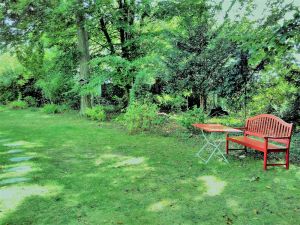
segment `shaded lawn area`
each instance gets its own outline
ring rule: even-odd
[[[51,116],[29,110],[15,111],[3,110],[0,114],[0,161],[1,165],[0,180],[0,224],[172,224],[300,224],[300,168],[294,165],[288,171],[280,167],[269,169],[266,173],[262,169],[262,161],[248,157],[242,160],[229,156],[230,165],[220,162],[216,157],[207,165],[203,164],[194,156],[201,144],[197,139],[189,139],[184,141],[177,138],[151,135],[130,135],[109,123],[98,126],[96,122],[88,121],[74,114]]]

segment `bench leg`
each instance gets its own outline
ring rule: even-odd
[[[264,170],[267,170],[267,159],[268,153],[266,150],[264,153]]]
[[[229,152],[229,142],[226,137],[226,152],[227,156]]]
[[[287,149],[286,152],[286,168],[288,171],[289,167],[289,149]]]

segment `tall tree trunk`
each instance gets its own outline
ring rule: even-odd
[[[247,85],[249,73],[248,56],[246,52],[242,51],[240,57],[240,74],[243,76],[244,80],[244,117],[247,118]]]
[[[101,17],[99,22],[100,24],[100,29],[103,33],[109,46],[110,50],[110,51],[112,55],[115,54],[115,49],[111,38],[108,32],[106,25],[106,23],[103,17]]]
[[[127,18],[126,11],[127,3],[126,5],[126,0],[118,0],[119,8],[121,15],[119,19],[120,26],[119,28],[120,38],[122,54],[122,57],[128,59],[129,57],[128,50],[126,44],[126,36],[127,38],[126,32],[124,28],[128,23]]]
[[[120,24],[119,29],[120,41],[121,43],[122,57],[129,61],[134,59],[135,56],[134,51],[135,50],[134,43],[129,43],[133,38],[133,34],[132,29],[134,25],[135,9],[135,0],[118,0],[118,5],[120,13],[119,22]],[[123,103],[128,106],[130,98],[130,93],[133,86],[134,81],[130,82],[132,83],[127,83],[125,87],[126,90],[125,93],[127,96],[124,98],[129,100]],[[130,71],[133,72],[135,71]]]
[[[84,13],[83,11],[79,9],[76,15],[77,23],[77,28],[78,48],[80,56],[79,62],[80,70],[80,79],[82,83],[86,83],[88,81],[89,77],[89,64],[88,66],[90,56],[89,55],[89,54],[88,34],[85,28],[85,20]],[[80,113],[84,113],[85,109],[91,107],[91,97],[88,95],[83,95],[81,96],[80,109]],[[78,0],[78,1],[81,7],[82,5],[82,1]]]

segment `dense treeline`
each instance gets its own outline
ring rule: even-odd
[[[78,109],[83,113],[90,112],[104,117],[100,107],[105,107],[112,111],[119,111],[128,108],[127,112],[134,114],[139,106],[142,112],[169,111],[185,111],[197,106],[206,112],[210,109],[221,106],[231,112],[239,112],[245,109],[247,114],[268,113],[276,114],[289,121],[300,123],[300,73],[299,62],[300,18],[299,5],[282,0],[266,0],[266,12],[264,17],[256,17],[259,6],[250,0],[240,1],[236,0],[228,1],[188,0],[182,1],[170,0],[166,1],[134,0],[53,0],[49,1],[39,0],[34,1],[28,0],[19,1],[5,0],[0,3],[0,46],[2,51],[0,77],[0,102],[5,104],[16,100],[25,101],[32,106],[55,105]],[[144,103],[150,107],[143,108]],[[238,15],[233,13],[238,10]]]

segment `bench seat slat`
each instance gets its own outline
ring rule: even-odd
[[[229,140],[236,143],[241,144],[247,147],[251,148],[264,152],[265,147],[264,142],[265,141],[262,141],[255,139],[244,136],[230,136],[232,137],[228,137],[228,141]],[[277,145],[270,143],[268,143],[268,150],[282,150],[286,149],[286,147]]]

